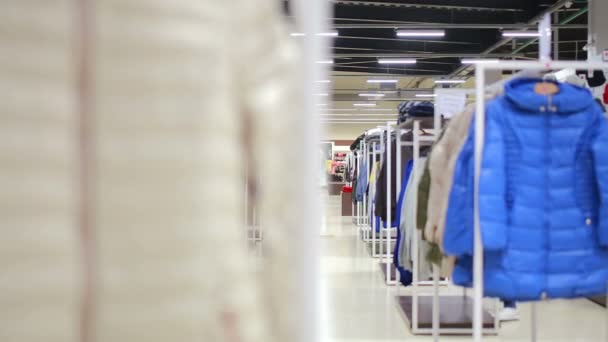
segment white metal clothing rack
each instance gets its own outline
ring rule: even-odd
[[[373,199],[373,196],[368,196],[373,192],[370,190],[368,195],[368,190],[363,192],[363,200],[362,204],[365,217],[363,221],[362,228],[363,241],[375,243],[375,233],[373,233],[374,224],[373,216],[371,211],[373,207],[372,203]],[[378,131],[366,136],[364,143],[365,152],[364,154],[367,180],[369,187],[369,179],[371,176],[376,157],[378,153],[377,148],[378,149],[377,141],[379,137]]]
[[[404,218],[410,221],[415,230],[411,248],[412,260],[412,285],[410,321],[412,333],[417,334],[432,334],[436,342],[441,334],[473,334],[473,329],[470,325],[466,327],[440,327],[440,304],[441,298],[462,298],[462,304],[466,303],[466,290],[462,297],[451,295],[440,297],[439,287],[449,285],[449,281],[440,281],[439,268],[433,265],[433,281],[419,279],[420,263],[425,257],[421,255],[420,244],[422,232],[417,229],[417,215]],[[435,142],[441,132],[441,113],[435,110],[433,125],[433,134],[420,136],[421,124],[421,119],[411,119],[397,127],[398,138],[397,159],[397,173],[401,175],[401,146],[413,147],[413,164],[411,178],[417,180],[421,178],[419,165],[421,161],[420,150],[422,146],[428,146]],[[420,297],[429,298],[421,292],[421,287],[427,287],[432,285],[432,299],[431,303],[432,317],[431,327],[421,327],[420,322],[421,305],[428,307],[429,302],[420,303]],[[475,90],[459,89],[441,89],[442,94],[473,94]],[[490,334],[497,334],[499,323],[495,312],[493,323],[490,328],[485,328],[484,332]],[[402,141],[402,132],[406,129],[411,129],[413,133],[411,141]],[[418,188],[416,183],[413,192],[413,207],[417,209]],[[397,183],[399,190],[401,187],[401,179],[397,176]],[[493,305],[496,312],[497,300]],[[462,322],[464,326],[467,322]]]
[[[396,242],[396,238],[392,239],[393,232],[396,232],[396,228],[392,228],[395,223],[398,225],[400,223],[394,221],[391,216],[392,212],[392,183],[391,179],[392,147],[391,149],[392,141],[392,126],[397,123],[391,121],[386,123],[386,136],[385,143],[386,159],[385,163],[386,173],[386,204],[386,227],[385,231],[386,243],[386,249],[384,265],[385,269],[385,281],[387,285],[397,285],[399,282],[398,272],[395,271],[395,278],[392,277],[393,269],[395,269],[392,260],[391,245],[391,241]],[[400,178],[398,171],[395,178]],[[396,190],[397,194],[400,190]],[[380,237],[382,240],[382,233]]]
[[[371,231],[372,257],[377,258],[381,258],[380,248],[379,244],[382,233],[381,227],[377,227],[377,221],[375,218],[375,214],[376,204],[370,206],[370,216],[372,220]],[[386,132],[384,127],[379,127],[381,131],[380,134],[380,140],[374,143],[374,165],[376,162],[376,155],[379,155],[379,165],[383,165],[384,139]],[[378,180],[378,167],[374,176],[374,183],[373,196],[370,196],[370,200],[373,202],[376,198],[377,193],[376,192]],[[370,194],[372,191],[370,188]]]

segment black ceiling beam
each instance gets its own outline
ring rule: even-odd
[[[377,75],[385,74],[420,77],[425,76],[440,76],[449,74],[450,72],[438,70],[431,72],[425,71],[421,71],[414,69],[397,69],[391,68],[391,69],[369,66],[371,67],[338,66],[334,66],[333,70],[341,72],[364,72],[368,74],[379,74]]]
[[[483,46],[479,44],[471,45],[451,44],[427,42],[422,41],[418,42],[398,42],[379,40],[349,40],[348,41],[344,40],[339,41],[334,44],[334,48],[366,48],[380,51],[385,49],[405,53],[422,53],[426,52],[441,53],[451,53],[455,51],[467,53],[478,53]]]
[[[334,7],[334,16],[338,18],[369,19],[409,22],[459,23],[464,24],[499,24],[503,23],[510,24],[516,22],[527,22],[533,15],[527,12],[497,12],[487,16],[487,13],[477,12],[458,11],[458,13],[453,13],[453,11],[439,11],[427,8],[410,8],[406,9],[383,7],[370,7],[362,8],[358,6],[338,6]]]
[[[338,29],[364,29],[368,31],[373,30],[380,30],[385,29],[389,30],[408,29],[424,29],[428,28],[433,29],[530,29],[534,30],[538,28],[538,25],[532,24],[509,23],[495,24],[490,24],[486,23],[482,24],[476,24],[472,23],[464,24],[421,22],[416,23],[388,24],[337,24],[333,25],[333,28]],[[578,24],[561,24],[552,25],[552,29],[586,29],[587,27],[585,23],[580,23]]]
[[[380,6],[396,8],[427,8],[437,10],[481,11],[502,12],[523,12],[522,6],[525,6],[525,1],[503,1],[499,2],[495,1],[489,4],[488,1],[472,0],[461,0],[457,2],[449,0],[410,0],[406,1],[400,0],[331,0],[332,3],[340,5],[363,6]]]

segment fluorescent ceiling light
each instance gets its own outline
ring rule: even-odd
[[[367,80],[367,83],[398,83],[398,80],[390,79],[371,79]]]
[[[343,121],[351,121],[370,122],[377,122],[382,119],[372,118],[363,119],[351,118],[346,118],[342,119],[338,118],[329,118],[325,119],[322,119],[322,121],[334,121],[338,122]]]
[[[415,97],[436,97],[436,94],[416,94]]]
[[[322,110],[333,111],[357,111],[357,109],[348,108],[348,109],[332,108],[325,108]]]
[[[463,64],[488,64],[497,63],[500,61],[497,59],[462,59],[461,62]]]
[[[374,103],[354,103],[353,106],[366,107],[374,107],[377,105]]]
[[[333,64],[333,60],[320,60],[322,61],[318,61],[315,63],[322,64]]]
[[[314,82],[318,83],[329,83],[332,81],[330,80],[319,80]]]
[[[466,82],[466,80],[435,80],[434,83],[437,84],[461,84]]]
[[[502,33],[503,37],[540,37],[540,33],[535,31],[503,31]]]
[[[319,103],[319,104],[316,105],[320,106],[326,106],[329,104],[324,104]]]
[[[335,116],[339,116],[360,117],[365,117],[369,116],[374,117],[378,116],[379,117],[393,117],[399,114],[395,113],[389,114],[375,114],[359,113],[355,114],[351,113],[350,114],[342,113],[332,113],[330,114],[320,114],[320,116],[328,117]]]
[[[333,31],[331,32],[326,32],[315,34],[318,36],[327,36],[334,37],[339,36],[339,33],[337,31]],[[305,33],[295,32],[290,34],[291,36],[296,37],[304,36],[306,35]]]
[[[443,30],[398,30],[397,32],[397,36],[400,37],[444,37],[445,35],[445,31]]]
[[[329,124],[337,124],[341,125],[346,124],[356,124],[360,125],[367,124],[376,124],[385,123],[382,121],[364,122],[359,122],[345,121],[341,122],[329,121],[323,121],[322,119],[321,123],[326,125]]]
[[[393,111],[396,109],[377,108],[379,109],[373,108],[371,109],[366,109],[364,110],[375,111]]]
[[[319,94],[315,94],[313,95],[320,96],[329,96],[329,94],[325,93],[317,93]]]
[[[379,64],[416,64],[416,59],[389,59],[381,58],[377,60]]]
[[[378,93],[360,93],[359,96],[362,97],[384,97],[385,95],[386,94]]]

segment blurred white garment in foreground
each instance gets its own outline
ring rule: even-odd
[[[296,64],[299,55],[282,23],[277,1],[215,0],[138,1],[132,0],[48,1],[16,0],[3,4],[0,17],[0,141],[0,341],[103,342],[298,341],[292,301],[296,297],[289,232],[303,228],[298,183],[301,169],[293,149],[306,140],[297,130],[303,117],[298,102]],[[265,233],[265,261],[261,273],[254,273],[248,265],[245,239],[243,178],[246,162],[259,178],[259,209]]]

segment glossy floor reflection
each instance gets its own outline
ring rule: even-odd
[[[386,286],[376,258],[371,258],[366,246],[357,236],[357,229],[349,217],[340,216],[340,196],[324,196],[324,211],[321,238],[321,313],[323,342],[376,342],[411,341],[433,341],[429,336],[415,336],[410,333],[396,305],[395,294],[408,294],[408,289]],[[543,342],[608,341],[608,312],[601,307],[585,299],[580,300],[543,302],[538,304],[538,340]],[[530,304],[521,304],[520,309],[521,321],[506,323],[500,328],[498,336],[487,336],[483,341],[530,341],[531,327]],[[472,341],[471,337],[441,337],[440,341]]]

